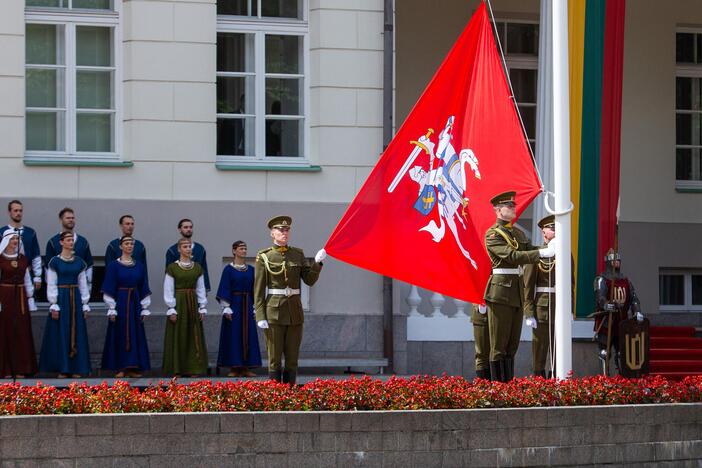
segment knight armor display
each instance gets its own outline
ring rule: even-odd
[[[599,357],[602,361],[604,374],[608,374],[610,356],[615,355],[615,364],[619,372],[620,368],[620,353],[619,330],[621,322],[630,318],[639,321],[643,321],[640,304],[633,285],[630,280],[621,274],[621,258],[619,254],[610,248],[605,257],[606,270],[594,278],[594,285],[596,305],[595,322],[595,339],[598,343]]]

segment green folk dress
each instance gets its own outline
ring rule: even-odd
[[[190,267],[183,266],[177,261],[167,265],[164,283],[164,299],[169,308],[174,308],[177,313],[177,319],[175,323],[167,319],[165,333],[163,363],[162,370],[165,375],[199,375],[206,374],[208,367],[208,355],[205,339],[203,323],[200,319],[199,309],[205,307],[207,303],[202,266],[194,261]]]

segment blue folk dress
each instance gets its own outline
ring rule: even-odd
[[[108,264],[102,288],[103,296],[108,307],[114,306],[117,312],[116,321],[108,321],[106,336],[102,358],[102,368],[115,371],[129,369],[150,370],[150,358],[144,325],[141,319],[142,311],[150,305],[150,297],[151,293],[144,265],[136,260],[133,265],[125,265],[117,259]]]
[[[88,303],[90,297],[85,272],[87,266],[84,260],[75,255],[69,262],[57,255],[49,260],[47,275],[47,297],[52,304],[56,304],[60,307],[58,320],[54,320],[49,312],[44,333],[40,356],[40,371],[51,373],[88,375],[91,371],[86,323],[83,314],[82,305]]]
[[[249,265],[245,271],[239,271],[230,264],[223,269],[216,298],[223,307],[229,306],[233,312],[231,321],[223,316],[221,324],[218,366],[223,367],[261,367],[261,357],[253,305],[254,268]]]

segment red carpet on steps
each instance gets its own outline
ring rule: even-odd
[[[650,328],[650,374],[655,375],[660,375],[673,380],[680,380],[686,376],[702,374],[702,338],[695,337],[695,327],[681,327],[661,326]]]

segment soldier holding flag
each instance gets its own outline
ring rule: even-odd
[[[497,219],[495,224],[486,232],[485,243],[492,265],[492,272],[487,284],[484,296],[487,305],[488,323],[490,339],[490,369],[492,380],[507,382],[514,378],[514,358],[520,341],[524,291],[521,265],[538,263],[540,259],[553,257],[555,250],[551,242],[547,247],[539,249],[531,244],[524,233],[512,227],[512,222],[516,217],[516,205],[515,200],[516,192],[510,191],[495,195],[491,200]]]

